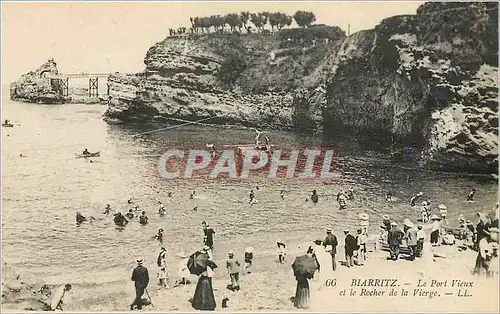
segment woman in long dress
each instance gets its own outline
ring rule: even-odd
[[[211,311],[215,310],[216,306],[215,297],[214,297],[212,281],[213,271],[217,266],[215,263],[209,260],[207,264],[207,270],[201,274],[198,280],[196,288],[192,302],[192,307],[197,310],[207,310]]]
[[[297,284],[296,288],[296,292],[294,302],[294,307],[301,309],[308,309],[310,301],[310,296],[309,277],[304,275],[296,275]],[[306,255],[312,258],[314,254],[314,250],[310,247]]]

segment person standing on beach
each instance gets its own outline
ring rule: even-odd
[[[245,269],[247,274],[250,274],[251,272],[252,265],[253,261],[253,248],[249,247],[245,250],[244,256],[245,260]]]
[[[332,234],[332,229],[327,227],[326,231],[327,235],[324,240],[323,243],[324,248],[325,246],[325,251],[330,253],[331,256],[332,266],[333,271],[337,270],[336,269],[336,263],[335,258],[337,250],[336,249],[338,242],[336,236]]]
[[[278,254],[278,260],[280,264],[283,264],[285,259],[286,253],[286,246],[281,240],[277,240]]]
[[[149,219],[146,215],[146,212],[144,211],[142,211],[141,215],[139,217],[139,222],[141,225],[145,225],[147,224]]]
[[[438,215],[433,215],[431,218],[432,222],[433,220],[430,238],[430,242],[432,246],[434,246],[438,245],[440,233],[441,225],[439,221],[439,217],[436,216]]]
[[[169,289],[168,280],[168,275],[166,267],[166,253],[167,255],[166,248],[162,247],[157,259],[158,273],[159,284],[160,288],[166,287],[165,288]]]
[[[234,254],[231,250],[231,252],[228,252],[228,258],[226,262],[226,266],[228,270],[230,276],[231,282],[230,289],[233,291],[238,291],[240,290],[239,281],[240,265],[239,261],[234,258]]]
[[[216,303],[213,291],[213,287],[212,283],[213,271],[218,267],[215,263],[210,260],[208,260],[207,264],[207,268],[204,272],[200,274],[192,301],[192,307],[197,310],[208,310],[213,311],[216,307]],[[202,253],[206,254],[208,259],[208,254],[206,248],[202,249]]]
[[[405,231],[405,235],[407,242],[407,246],[409,247],[411,251],[411,255],[410,260],[414,260],[417,254],[417,232],[411,223],[406,223],[404,226]]]
[[[388,234],[388,244],[390,248],[390,258],[395,261],[398,260],[401,241],[403,237],[404,236],[402,231],[401,230],[397,228],[397,224],[396,222],[392,222],[391,224],[391,228]]]
[[[358,233],[357,238],[358,253],[358,264],[362,266],[364,263],[366,259],[367,247],[366,249],[367,240],[367,236],[363,231],[362,229],[358,229],[357,232]]]
[[[418,257],[422,257],[423,248],[425,237],[425,231],[423,231],[423,227],[422,225],[418,225],[417,237],[416,256]]]
[[[348,229],[344,229],[345,239],[345,244],[344,246],[345,250],[346,266],[350,268],[350,267],[354,266],[353,261],[353,255],[355,250],[357,250],[357,243],[356,238],[352,235]]]
[[[142,309],[142,296],[149,283],[149,276],[147,268],[143,266],[143,260],[138,258],[137,263],[137,267],[133,271],[131,279],[134,283],[136,292],[136,296],[134,302],[130,306],[130,310],[134,310],[134,306],[136,306],[138,310]]]
[[[211,250],[213,249],[214,241],[214,235],[216,234],[214,230],[213,229],[209,227],[208,223],[204,222],[202,222],[202,225],[204,233],[204,245],[208,246],[210,249]]]
[[[307,309],[309,306],[310,296],[309,279],[307,276],[303,275],[295,275],[296,281],[297,281],[296,292],[294,301],[294,305],[296,308],[303,309]],[[312,258],[313,256],[313,251],[309,251],[306,255]]]

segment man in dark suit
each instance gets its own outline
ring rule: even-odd
[[[137,306],[137,309],[142,309],[142,296],[149,283],[149,276],[147,268],[143,266],[143,261],[144,260],[140,259],[136,261],[138,265],[133,271],[131,280],[135,282],[136,296],[135,301],[130,305],[130,310],[134,310],[134,305]]]
[[[345,247],[346,265],[347,267],[351,267],[354,266],[353,261],[353,255],[355,250],[356,252],[357,248],[357,242],[356,238],[352,235],[348,229],[344,229],[345,239],[345,244],[344,249]]]
[[[338,242],[336,236],[332,234],[332,229],[328,228],[326,231],[327,235],[324,241],[323,240],[323,245],[325,248],[330,254],[332,258],[332,268],[335,272],[336,268],[336,260],[335,262],[336,249]]]

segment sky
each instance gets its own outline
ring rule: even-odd
[[[2,2],[1,14],[2,64],[2,82],[7,83],[17,79],[21,75],[37,68],[50,57],[54,57],[61,73],[141,72],[144,68],[143,59],[149,47],[167,37],[169,28],[190,27],[189,17],[214,15],[245,11],[256,12],[266,11],[287,13],[291,15],[298,10],[312,11],[316,14],[316,24],[336,25],[347,31],[347,25],[350,24],[351,33],[365,29],[371,29],[383,19],[391,16],[405,14],[415,14],[417,7],[423,3],[419,1],[403,2],[242,2],[210,2],[206,1],[194,2],[66,2]]]

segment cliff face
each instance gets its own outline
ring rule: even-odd
[[[68,98],[63,96],[55,90],[54,86],[51,85],[51,80],[46,76],[50,74],[58,75],[57,65],[53,59],[50,59],[36,70],[23,75],[16,81],[11,83],[10,88],[10,99],[24,101],[35,103],[56,104],[68,102]]]
[[[359,32],[347,37],[337,28],[280,31],[277,35],[215,35],[170,37],[150,48],[145,57],[146,69],[144,73],[133,75],[118,74],[110,77],[110,100],[105,119],[122,121],[145,121],[177,118],[195,120],[215,116],[209,123],[238,123],[250,126],[293,129],[309,132],[375,137],[394,147],[410,146],[417,152],[420,163],[452,170],[497,171],[498,152],[497,53],[498,3],[426,3],[419,8],[416,15],[398,16],[384,20],[374,29]],[[328,36],[318,31],[328,29]]]

